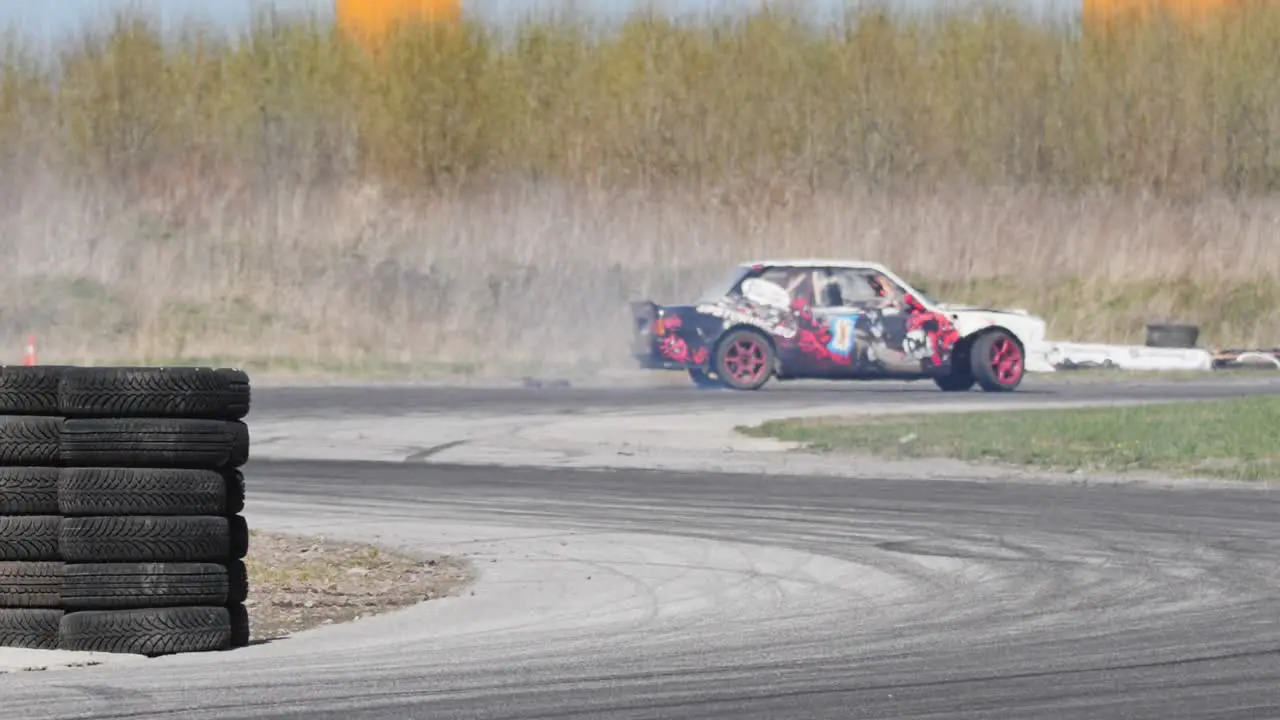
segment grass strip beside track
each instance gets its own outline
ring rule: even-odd
[[[982,411],[916,416],[846,416],[768,421],[758,426],[737,428],[745,434],[801,443],[818,450],[856,452],[891,458],[947,458],[1040,467],[1053,470],[1108,471],[1145,470],[1242,480],[1280,479],[1280,443],[1276,442],[1276,428],[1280,423],[1280,397],[1265,396],[1231,400],[1090,408]]]

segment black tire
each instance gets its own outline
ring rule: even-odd
[[[232,560],[227,562],[225,566],[228,579],[228,590],[227,603],[233,604],[238,603],[243,603],[247,600],[249,589],[246,564],[241,560]]]
[[[1200,330],[1198,326],[1187,324],[1175,324],[1151,323],[1146,325],[1146,343],[1147,347],[1189,349],[1197,346]]]
[[[94,610],[172,607],[202,605],[224,605],[230,602],[228,569],[223,565],[212,563],[92,563],[66,565],[62,583],[62,602],[65,610]]]
[[[216,516],[127,516],[123,517],[72,517],[61,520],[60,551],[65,561],[80,563],[210,562],[225,563],[231,559],[231,541],[228,518]]]
[[[232,515],[243,512],[246,500],[246,489],[244,475],[239,470],[225,473],[228,480],[225,514]]]
[[[1015,337],[1003,330],[990,330],[976,338],[970,350],[971,373],[983,390],[989,392],[1009,392],[1015,390],[1020,384],[1025,374],[1025,353],[1021,345]],[[1000,353],[1011,353],[1002,357],[1013,359],[1014,367],[1007,372],[1001,369],[1000,360],[995,356]]]
[[[961,375],[957,374],[953,374],[934,378],[935,383],[939,389],[945,392],[963,392],[968,391],[978,382],[972,375],[967,374]]]
[[[144,468],[67,468],[61,474],[57,489],[57,501],[61,514],[69,516],[180,515],[229,515],[243,510],[243,476],[239,470],[223,471],[191,469]]]
[[[121,467],[228,470],[240,467],[247,461],[249,452],[249,430],[242,421],[128,418],[124,419],[75,419],[66,421],[62,434],[61,457],[63,465],[77,467]]]
[[[69,367],[44,365],[22,366],[0,365],[0,415],[57,416],[63,415],[59,409],[59,394],[60,380]]]
[[[247,608],[241,603],[235,603],[228,606],[231,628],[231,636],[229,647],[234,648],[245,647],[249,645],[251,637],[251,624]]]
[[[60,526],[62,519],[55,515],[39,516],[30,515],[26,516],[0,516],[0,561],[18,562],[60,561]]]
[[[55,515],[59,513],[58,500],[58,485],[60,469],[51,467],[0,467],[0,515]]]
[[[60,464],[59,455],[60,440],[64,426],[64,420],[56,417],[11,416],[0,416],[0,466],[56,466]]]
[[[690,368],[688,371],[689,376],[694,385],[700,388],[709,389],[714,389],[723,388],[724,384],[718,378],[714,377],[707,371],[700,368]]]
[[[70,418],[169,418],[237,420],[247,416],[250,405],[250,383],[246,373],[238,369],[203,367],[81,367],[70,369],[62,375],[57,414]]]
[[[246,519],[240,515],[233,515],[228,518],[229,551],[230,559],[241,560],[247,556],[249,549],[249,532]]]
[[[230,646],[232,631],[229,611],[225,607],[202,606],[69,612],[62,617],[60,648],[65,650],[136,654],[150,656],[225,650]]]
[[[0,608],[38,608],[61,609],[60,588],[64,565],[59,562],[0,562]]]
[[[58,649],[59,643],[60,622],[64,616],[64,611],[59,609],[0,609],[0,647],[52,650]]]
[[[775,357],[772,344],[762,333],[747,329],[739,329],[726,334],[717,345],[714,354],[714,371],[723,384],[732,389],[747,391],[757,390],[764,386],[773,375]]]

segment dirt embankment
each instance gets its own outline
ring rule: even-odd
[[[464,590],[473,577],[465,562],[449,557],[419,559],[368,545],[264,532],[252,532],[246,564],[250,589],[246,604],[250,617],[251,641],[274,639],[318,626],[346,622],[454,594]]]

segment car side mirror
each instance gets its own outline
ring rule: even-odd
[[[912,294],[906,294],[904,297],[904,301],[907,306],[913,310],[921,311],[925,310],[925,306]]]

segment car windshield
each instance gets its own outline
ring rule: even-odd
[[[916,298],[925,304],[935,306],[939,303],[935,300],[923,290],[918,287],[913,287],[913,291]]]
[[[750,272],[750,268],[742,266],[735,266],[702,291],[695,301],[696,304],[713,303],[724,297]]]
[[[938,304],[932,296],[923,288],[905,278],[895,281],[902,284],[902,291],[910,292],[919,300],[925,304],[935,306]]]

